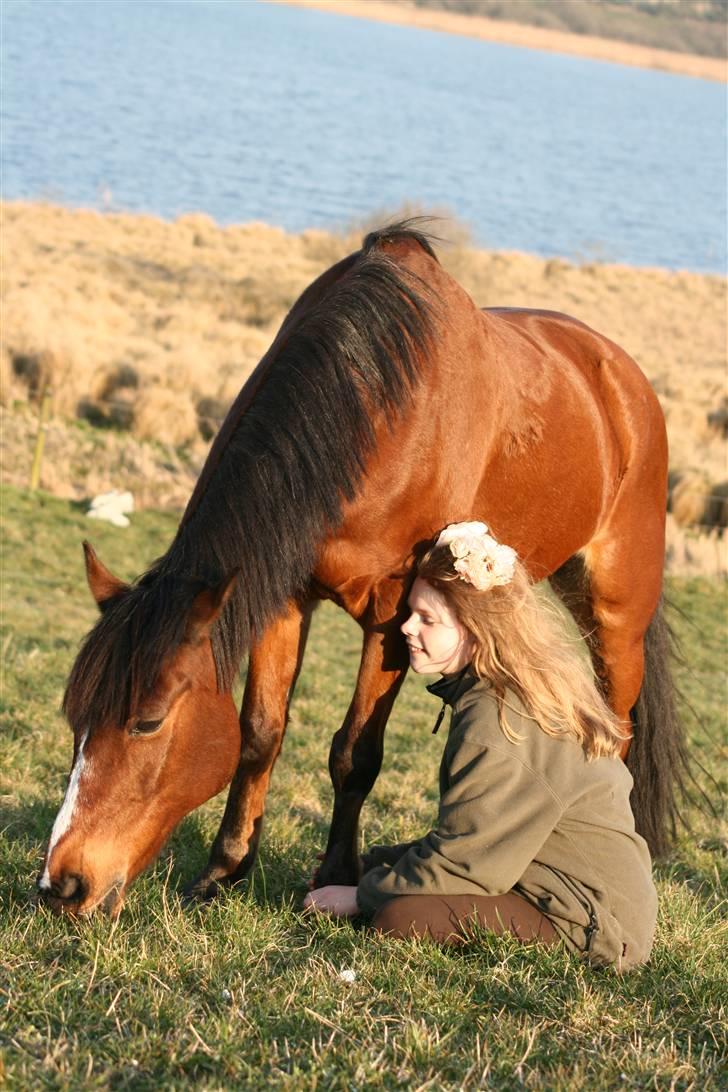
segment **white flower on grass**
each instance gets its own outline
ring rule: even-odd
[[[232,1000],[232,996],[231,992],[227,989],[223,988],[221,992],[221,997],[224,1002],[228,1003]]]
[[[355,983],[357,976],[355,970],[350,968],[344,968],[339,971],[339,979],[349,984]]]

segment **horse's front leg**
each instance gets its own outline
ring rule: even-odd
[[[238,767],[231,784],[221,826],[213,844],[206,868],[188,889],[188,894],[198,898],[211,898],[220,885],[233,883],[246,877],[254,864],[261,833],[265,799],[273,767],[282,747],[291,697],[300,669],[314,603],[303,606],[290,601],[285,613],[273,622],[251,649],[248,673],[240,716],[241,752]]]
[[[359,875],[358,852],[358,819],[364,801],[376,781],[382,763],[384,731],[394,702],[406,673],[408,662],[405,643],[398,629],[405,616],[402,607],[403,590],[400,582],[386,581],[376,587],[366,617],[363,621],[364,635],[363,649],[355,693],[343,724],[333,738],[329,761],[329,768],[334,790],[334,807],[325,857],[317,873],[316,887],[332,884],[357,884]]]

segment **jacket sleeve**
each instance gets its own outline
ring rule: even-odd
[[[520,878],[552,831],[563,811],[563,805],[547,783],[514,753],[514,747],[485,746],[465,741],[459,745],[448,766],[446,787],[441,796],[437,827],[409,848],[392,864],[385,863],[368,871],[357,886],[357,902],[362,913],[373,914],[391,898],[409,895],[496,895],[509,891]]]
[[[362,875],[377,867],[384,865],[393,865],[412,847],[420,843],[416,840],[391,846],[381,845],[372,845],[361,857]]]

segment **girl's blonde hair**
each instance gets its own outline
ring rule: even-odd
[[[454,559],[448,545],[434,545],[418,564],[418,576],[443,594],[461,623],[475,639],[476,650],[472,663],[475,674],[491,681],[498,703],[501,728],[508,739],[517,743],[520,737],[509,726],[505,712],[507,688],[517,693],[528,712],[544,732],[555,738],[570,736],[579,740],[588,759],[619,754],[621,745],[628,736],[600,693],[592,664],[579,645],[578,638],[570,639],[560,612],[536,593],[523,564],[516,559],[513,577],[507,584],[480,591],[460,576],[453,566]]]

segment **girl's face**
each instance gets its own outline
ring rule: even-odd
[[[452,674],[464,668],[471,660],[475,650],[474,639],[467,629],[459,622],[443,595],[418,576],[413,585],[408,600],[411,613],[401,629],[407,640],[411,667],[416,673],[433,673]]]

